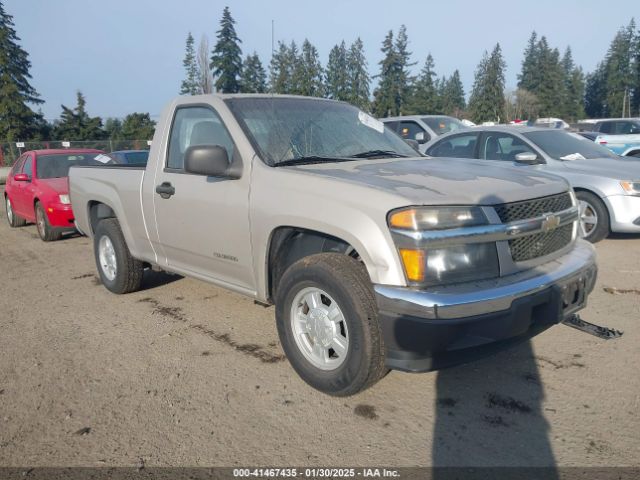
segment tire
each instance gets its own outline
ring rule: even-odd
[[[11,228],[15,228],[20,227],[26,225],[26,220],[16,215],[13,210],[11,202],[8,196],[5,196],[5,210],[8,223]]]
[[[585,239],[592,243],[596,243],[602,240],[608,236],[610,232],[610,220],[608,211],[605,205],[598,196],[590,192],[584,191],[577,191],[576,194],[580,207],[580,229]],[[590,223],[587,219],[591,219],[594,223]]]
[[[48,218],[40,202],[37,202],[35,206],[36,220],[36,224],[38,233],[41,239],[46,242],[55,241],[59,240],[62,236],[62,232],[58,229],[56,229],[50,225]]]
[[[285,271],[277,287],[276,298],[276,321],[281,344],[292,366],[306,383],[318,390],[333,396],[350,396],[362,391],[375,383],[386,374],[384,345],[377,317],[377,308],[373,289],[365,268],[360,262],[345,255],[333,253],[321,253],[306,257],[296,262]],[[315,347],[322,355],[314,355]]]
[[[95,230],[94,239],[94,255],[98,272],[103,285],[111,292],[117,294],[123,294],[138,291],[141,287],[144,269],[142,262],[132,257],[125,240],[118,221],[113,218],[100,220]]]

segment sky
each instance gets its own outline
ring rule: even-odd
[[[46,103],[41,107],[46,119],[59,118],[62,104],[74,107],[76,91],[81,90],[87,99],[87,110],[91,116],[122,117],[131,112],[148,112],[155,117],[178,91],[185,72],[182,65],[187,34],[192,31],[197,44],[205,33],[213,46],[223,8],[229,5],[244,55],[256,51],[267,68],[271,54],[272,20],[275,26],[275,40],[302,42],[307,37],[317,48],[325,66],[330,49],[344,39],[348,45],[359,36],[363,40],[371,74],[377,74],[381,43],[387,32],[406,24],[416,75],[430,52],[434,56],[437,75],[449,75],[458,68],[468,96],[472,85],[474,71],[485,50],[491,50],[499,41],[507,64],[506,80],[507,88],[515,87],[524,49],[532,30],[546,36],[551,46],[563,51],[570,44],[576,63],[589,73],[604,56],[615,33],[633,17],[640,21],[640,1],[620,0],[604,5],[601,0],[548,0],[476,1],[448,0],[441,2],[425,0],[322,0],[313,2],[302,0],[183,0],[177,1],[132,0],[3,0],[5,10],[13,17],[22,46],[30,54],[32,83]]]

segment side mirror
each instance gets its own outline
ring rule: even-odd
[[[515,155],[515,161],[518,163],[530,165],[539,163],[538,157],[535,153],[529,152],[522,152]]]
[[[419,152],[419,142],[415,140],[411,139],[405,139],[405,142],[410,146],[417,152]]]
[[[28,174],[23,173],[19,173],[15,175],[14,174],[13,180],[17,182],[28,182],[31,180]]]
[[[423,132],[417,132],[415,136],[415,142],[416,140],[418,144],[423,144],[427,143],[427,141],[425,137],[425,133]]]
[[[195,145],[187,148],[184,159],[184,168],[186,172],[194,174],[210,176],[222,177],[226,176],[230,165],[227,150],[223,147],[219,145]]]

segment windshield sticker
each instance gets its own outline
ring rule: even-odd
[[[573,154],[566,155],[562,157],[559,158],[562,160],[584,160],[586,159],[582,154],[578,153],[571,153]]]
[[[111,159],[109,156],[102,154],[100,154],[93,158],[95,160],[104,164],[108,163],[112,160]]]
[[[384,124],[380,121],[369,115],[361,111],[360,111],[358,115],[359,120],[362,124],[379,132],[380,133],[384,133]]]

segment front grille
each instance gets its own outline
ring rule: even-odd
[[[573,227],[573,222],[548,232],[539,233],[522,237],[509,241],[512,257],[515,262],[529,260],[551,254],[567,246],[572,241]]]
[[[550,231],[520,237],[509,241],[509,245],[513,261],[518,262],[530,260],[551,254],[567,246],[572,241],[573,231],[573,222]],[[548,213],[556,213],[573,207],[570,193],[566,193],[524,201],[498,205],[493,207],[503,223],[507,223],[540,217]]]
[[[565,210],[572,206],[571,194],[567,192],[561,194],[530,200],[505,204],[498,205],[494,207],[503,224],[519,220],[535,218],[543,215],[546,213],[553,213]]]

